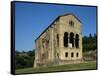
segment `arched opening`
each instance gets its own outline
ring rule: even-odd
[[[65,57],[68,57],[68,52],[66,52],[65,55]]]
[[[72,51],[71,56],[72,57],[74,57],[74,53]]]
[[[76,53],[76,57],[80,56],[79,55],[79,53]]]
[[[68,47],[68,32],[65,32],[64,35],[64,47]]]
[[[59,46],[59,35],[57,33],[57,46]]]
[[[80,35],[76,34],[75,43],[76,48],[79,48],[79,36]]]
[[[45,41],[43,37],[42,42],[43,49],[45,46]]]
[[[74,46],[74,33],[72,31],[70,34],[70,42],[72,45],[73,48]]]
[[[69,24],[70,26],[74,26],[74,22],[71,20],[70,19]]]

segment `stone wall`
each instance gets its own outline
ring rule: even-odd
[[[82,58],[82,27],[81,23],[74,15],[71,14],[67,15],[59,16],[59,18],[55,21],[54,22],[49,28],[44,31],[46,32],[43,32],[41,36],[36,40],[36,44],[35,59],[34,67],[43,66],[63,64],[73,63],[74,62],[75,64],[75,60],[77,62],[81,62]],[[65,36],[66,34],[66,38]]]

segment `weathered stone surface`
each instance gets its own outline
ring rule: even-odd
[[[82,26],[80,21],[75,15],[71,14],[65,14],[67,15],[62,15],[57,18],[45,31],[43,31],[41,35],[37,38],[35,42],[36,42],[36,47],[35,56],[34,67],[41,67],[46,66],[59,65],[63,64],[78,63],[82,61]]]

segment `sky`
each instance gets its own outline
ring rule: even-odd
[[[15,5],[15,50],[20,51],[28,51],[34,49],[35,49],[35,40],[41,33],[44,29],[50,25],[50,23],[51,23],[60,15],[70,13],[76,14],[75,15],[82,23],[82,35],[85,36],[89,35],[91,32],[92,36],[95,32],[96,34],[96,8],[95,6],[89,7],[85,6],[81,6],[65,5],[60,5],[50,4],[46,4],[30,3],[22,3],[16,2]]]

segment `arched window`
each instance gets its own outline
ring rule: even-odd
[[[59,35],[57,33],[57,44],[59,47]]]
[[[68,57],[68,52],[66,52],[65,55],[65,57]]]
[[[79,55],[79,53],[76,53],[76,57],[80,56]]]
[[[74,22],[71,20],[70,19],[69,24],[70,26],[74,26]]]
[[[73,48],[74,46],[74,33],[72,31],[70,34],[70,42],[72,45]]]
[[[64,35],[64,47],[68,47],[68,32],[65,32]]]
[[[74,57],[74,53],[72,51],[71,56],[72,57]]]
[[[79,36],[80,35],[76,34],[75,43],[76,48],[79,48]]]

